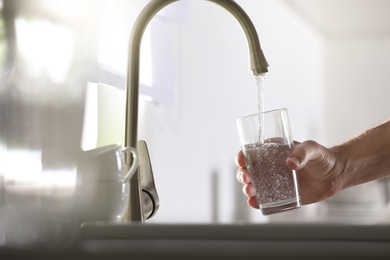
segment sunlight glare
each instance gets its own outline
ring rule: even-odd
[[[54,82],[59,83],[65,80],[66,78],[73,55],[74,39],[74,34],[72,30],[63,25],[55,24],[45,20],[27,20],[19,17],[15,22],[18,41],[18,50],[20,50],[20,55],[26,63],[32,65],[28,67],[30,75],[37,77],[46,76]]]

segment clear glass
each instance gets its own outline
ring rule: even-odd
[[[286,160],[292,150],[293,142],[288,116],[287,109],[283,108],[236,119],[237,128],[248,171],[251,176],[252,182],[257,192],[256,198],[263,215],[267,215],[287,210],[299,208],[301,204],[298,187],[298,182],[296,172],[288,168],[286,164]]]

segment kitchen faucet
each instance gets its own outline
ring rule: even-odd
[[[148,24],[157,12],[166,6],[179,0],[152,0],[141,12],[136,20],[130,36],[129,46],[128,61],[126,96],[126,110],[125,133],[125,146],[137,147],[140,154],[140,167],[130,180],[130,197],[128,211],[124,221],[137,222],[144,222],[145,218],[149,218],[155,214],[159,206],[159,199],[156,190],[146,145],[145,141],[137,141],[138,119],[139,83],[139,74],[140,52],[141,42],[143,34]],[[241,26],[245,34],[248,43],[250,60],[250,68],[254,76],[268,72],[268,64],[262,51],[256,30],[253,24],[243,9],[234,0],[206,0],[216,4],[224,8],[232,14]],[[131,162],[131,157],[126,157],[126,166],[130,168]]]

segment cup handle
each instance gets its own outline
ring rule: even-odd
[[[125,147],[123,150],[124,153],[131,152],[133,157],[133,161],[131,166],[129,170],[124,177],[124,181],[128,181],[131,177],[136,171],[138,169],[139,159],[139,155],[137,149],[132,147]]]

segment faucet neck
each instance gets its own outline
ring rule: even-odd
[[[268,72],[268,64],[261,48],[259,39],[255,28],[251,20],[244,10],[234,1],[230,0],[207,0],[224,8],[228,11],[234,16],[241,26],[245,34],[248,43],[250,63],[250,69],[255,77],[260,74]]]
[[[141,12],[136,20],[131,34],[129,43],[128,64],[126,94],[126,111],[125,134],[125,147],[137,147],[138,118],[139,84],[140,47],[143,34],[150,20],[154,17],[156,13],[166,6],[179,0],[152,0]],[[261,49],[257,33],[253,24],[248,16],[240,6],[232,0],[207,0],[224,8],[234,16],[241,26],[246,36],[248,43],[250,58],[250,66],[253,76],[268,72],[268,64]],[[127,219],[128,218],[132,221],[143,221],[142,203],[133,202],[135,198],[140,196],[140,191],[138,186],[140,182],[140,175],[138,171],[130,180],[131,189],[130,202]],[[131,157],[126,157],[126,164],[129,168],[131,164]]]
[[[126,88],[127,92],[126,106],[127,106],[126,114],[125,137],[125,145],[135,147],[137,142],[138,116],[139,77],[140,49],[143,34],[149,22],[155,15],[158,12],[166,6],[179,0],[152,0],[141,12],[136,20],[130,37],[128,59],[127,84]],[[261,48],[259,39],[255,27],[246,13],[235,1],[231,0],[206,0],[212,2],[224,8],[234,16],[241,26],[246,36],[249,48],[250,68],[254,76],[268,72],[268,64]]]

